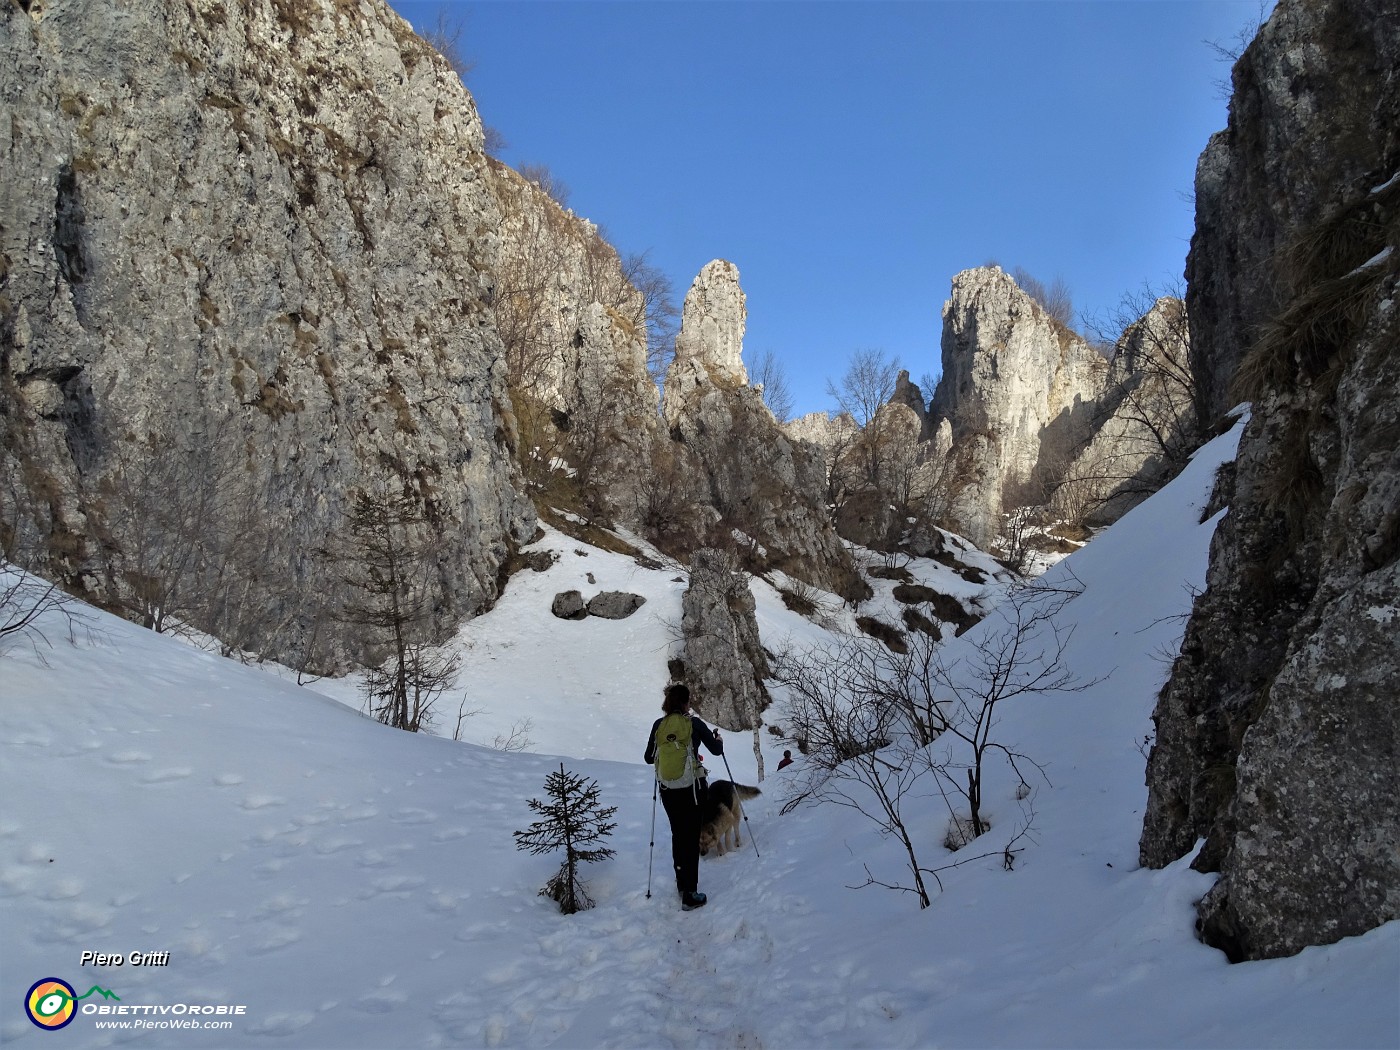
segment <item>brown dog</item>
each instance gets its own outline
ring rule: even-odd
[[[761,793],[758,788],[740,785],[728,780],[718,780],[709,785],[701,810],[700,853],[705,856],[714,848],[721,857],[727,850],[741,846],[740,825],[743,817],[742,800],[756,797]]]

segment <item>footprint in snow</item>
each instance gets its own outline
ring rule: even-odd
[[[447,894],[438,893],[433,895],[425,906],[428,911],[437,914],[455,914],[459,908],[457,899]]]
[[[285,804],[285,800],[276,796],[260,794],[246,795],[240,803],[241,808],[248,811],[253,811],[274,806],[279,806]]]
[[[106,758],[109,763],[118,765],[137,764],[143,763],[151,760],[151,755],[138,751],[121,751],[111,754]]]
[[[353,1002],[353,1007],[363,1013],[376,1014],[389,1013],[408,1002],[408,996],[402,993],[378,991],[358,998]]]
[[[175,767],[171,768],[152,771],[141,778],[141,782],[145,784],[155,784],[185,779],[192,775],[193,771],[190,767]]]
[[[406,808],[391,814],[391,820],[399,824],[414,825],[434,822],[438,819],[437,814],[424,810],[412,808]]]
[[[308,901],[294,898],[284,894],[280,894],[267,900],[257,907],[249,916],[252,920],[263,921],[273,919],[295,912],[299,914],[301,909]]]
[[[78,903],[50,922],[36,935],[35,940],[40,943],[69,943],[87,938],[111,926],[114,910]]]
[[[365,900],[381,895],[405,894],[424,885],[426,880],[420,877],[412,876],[388,876],[373,880],[369,888],[360,894],[360,899]]]
[[[315,1020],[315,1015],[309,1012],[295,1012],[274,1014],[259,1022],[253,1024],[245,1030],[254,1035],[279,1036],[291,1036],[304,1029]]]
[[[236,786],[244,783],[245,778],[241,774],[231,773],[217,774],[213,779],[213,783],[217,786],[224,787]]]
[[[318,843],[313,849],[316,854],[322,856],[327,856],[364,845],[363,840],[355,839],[330,839]]]
[[[302,934],[300,930],[292,928],[280,928],[273,931],[249,949],[249,954],[254,955],[269,954],[283,949],[302,940]]]
[[[41,899],[54,901],[75,899],[81,895],[83,888],[83,883],[77,879],[65,878],[55,882],[45,891],[38,895]]]

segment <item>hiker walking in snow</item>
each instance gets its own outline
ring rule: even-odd
[[[793,763],[791,750],[785,750],[781,761],[777,764],[777,769],[780,770]]]
[[[712,755],[722,755],[723,747],[719,732],[711,730],[702,720],[690,714],[690,691],[683,683],[667,687],[662,707],[664,714],[652,726],[644,757],[646,763],[655,765],[661,799],[671,827],[673,864],[683,909],[690,910],[706,904],[706,895],[698,891],[699,845],[701,812],[697,775],[699,765],[697,747],[702,744]]]

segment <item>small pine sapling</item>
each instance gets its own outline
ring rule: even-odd
[[[598,783],[566,771],[561,763],[560,770],[547,776],[544,787],[551,801],[528,800],[529,809],[543,816],[524,831],[514,831],[517,848],[538,856],[563,848],[565,856],[560,868],[540,892],[556,901],[564,914],[572,914],[594,906],[577,874],[579,862],[594,862],[613,856],[615,851],[597,844],[611,834],[617,823],[609,821],[617,807],[600,807]]]

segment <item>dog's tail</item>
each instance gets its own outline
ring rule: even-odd
[[[761,791],[757,787],[753,787],[740,784],[734,782],[733,787],[736,796],[741,799],[745,800],[754,798],[760,795]]]

